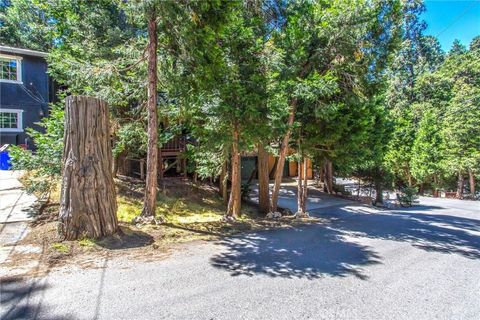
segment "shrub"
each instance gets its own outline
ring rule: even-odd
[[[399,202],[402,207],[410,207],[416,199],[418,199],[417,193],[417,189],[414,187],[405,187],[400,190],[400,193],[397,194],[397,198]]]
[[[14,145],[10,150],[11,160],[14,169],[21,170],[25,170],[27,173],[24,178],[23,182],[28,193],[35,193],[39,198],[47,203],[49,202],[51,193],[56,189],[61,175],[63,146],[64,124],[64,113],[62,104],[56,104],[51,107],[49,117],[45,117],[37,124],[45,129],[45,133],[28,128],[27,132],[34,142],[35,151],[25,150]]]

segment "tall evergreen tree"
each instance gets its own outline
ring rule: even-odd
[[[285,25],[274,36],[274,43],[284,58],[283,71],[277,75],[279,84],[280,101],[287,106],[288,114],[284,133],[279,150],[279,157],[275,175],[275,181],[272,197],[272,210],[276,210],[285,159],[297,113],[300,108],[308,104],[315,104],[316,113],[320,114],[330,108],[341,105],[348,99],[362,96],[367,77],[382,69],[396,38],[399,3],[395,1],[376,1],[372,2],[354,1],[294,2],[287,5]],[[352,12],[353,5],[357,9]]]

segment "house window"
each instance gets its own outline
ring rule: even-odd
[[[21,132],[23,131],[22,110],[12,109],[0,109],[0,132]]]
[[[10,56],[4,55],[0,55],[0,81],[5,82],[12,82],[16,83],[21,82],[21,57]]]

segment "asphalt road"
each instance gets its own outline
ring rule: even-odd
[[[325,223],[284,230],[277,230],[224,239],[214,243],[195,243],[176,250],[166,258],[150,261],[119,258],[102,260],[100,268],[60,270],[40,279],[2,283],[1,292],[2,305],[0,319],[313,319],[480,319],[480,204],[476,202],[422,198],[419,206],[409,209],[382,211],[340,200],[314,194],[309,206],[311,213],[328,219]],[[285,190],[282,201],[287,202],[292,193]]]

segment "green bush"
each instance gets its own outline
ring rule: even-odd
[[[35,151],[26,150],[17,146],[12,146],[9,150],[13,169],[18,170],[25,170],[27,173],[23,180],[27,193],[35,193],[42,200],[49,202],[51,192],[55,190],[61,177],[62,157],[63,151],[64,117],[63,104],[56,104],[51,106],[49,117],[45,117],[37,124],[45,129],[45,133],[28,128],[27,132],[34,142]]]
[[[397,193],[397,198],[399,202],[399,204],[403,207],[410,207],[417,198],[418,200],[417,189],[414,187],[405,187],[400,190],[400,193]]]

